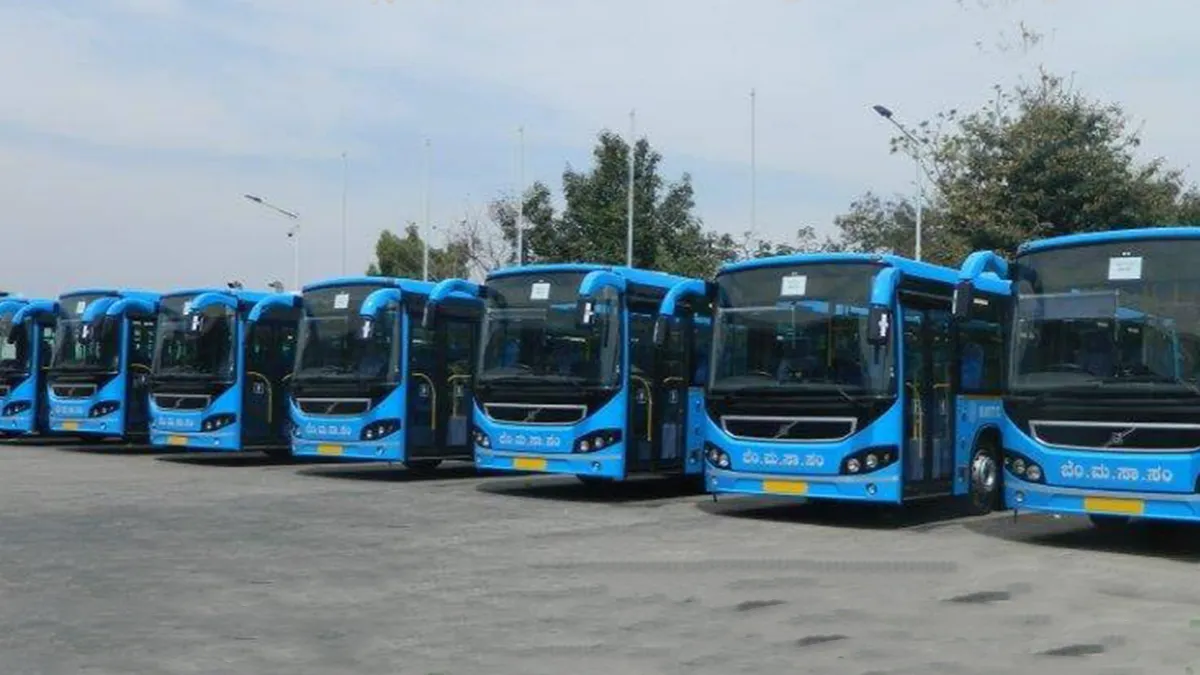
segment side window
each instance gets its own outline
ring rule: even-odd
[[[630,327],[630,359],[632,374],[637,375],[653,372],[655,348],[653,344],[653,328],[656,318],[648,314],[636,313],[631,311],[629,315]]]
[[[475,326],[467,320],[459,319],[447,319],[446,324],[446,364],[447,376],[464,375],[470,373],[474,346]]]
[[[409,332],[410,338],[408,348],[408,359],[409,373],[421,373],[431,377],[436,365],[434,343],[435,336],[433,331],[421,325],[420,317],[409,316]]]
[[[131,362],[136,364],[149,365],[153,358],[154,339],[156,326],[153,321],[141,319],[132,319],[130,323],[131,338],[130,349]]]
[[[959,325],[959,342],[961,361],[961,390],[965,393],[999,393],[1002,385],[1004,356],[1003,319],[997,299],[987,299],[988,305],[976,304],[969,319]]]
[[[261,322],[254,325],[253,331],[247,344],[246,357],[246,370],[251,371],[261,371],[270,369],[270,354],[274,339],[275,327],[265,322]]]
[[[694,314],[692,332],[692,365],[692,386],[706,386],[708,378],[713,335],[713,321],[711,304],[707,304]]]
[[[50,366],[53,354],[55,332],[53,327],[41,325],[37,329],[39,332],[41,343],[40,360],[40,364],[44,369]]]

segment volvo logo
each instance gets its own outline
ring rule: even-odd
[[[1136,427],[1130,427],[1127,429],[1122,431],[1114,432],[1111,436],[1108,442],[1104,447],[1118,446],[1123,445],[1125,438],[1136,430]]]

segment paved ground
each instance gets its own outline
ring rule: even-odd
[[[477,477],[469,467],[451,468],[423,480],[386,467],[355,465],[277,465],[252,457],[233,458],[23,445],[0,447],[0,673],[22,673],[329,673],[635,675],[646,673],[938,673],[1087,672],[1200,673],[1200,537],[1185,531],[1146,532],[1119,538],[1097,534],[1081,521],[1024,517],[954,518],[941,506],[912,509],[903,515],[729,499],[718,502],[649,481],[596,497],[569,479]]]

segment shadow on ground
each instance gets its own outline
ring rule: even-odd
[[[879,504],[864,504],[818,500],[806,502],[772,497],[721,497],[716,501],[706,499],[697,505],[699,509],[713,515],[751,520],[873,530],[906,529],[921,531],[1001,518],[1004,514],[994,514],[987,516],[971,516],[962,500],[951,499],[921,501],[902,506]]]
[[[278,466],[298,466],[336,464],[338,460],[322,458],[301,459],[285,458],[273,458],[256,451],[239,452],[203,453],[161,457],[160,461],[216,468],[244,468]]]
[[[504,478],[482,483],[476,489],[482,492],[510,497],[558,501],[603,503],[625,503],[661,501],[688,496],[699,496],[704,492],[699,482],[668,478],[650,477],[618,482],[607,482],[584,483],[573,477],[534,475],[515,477],[511,474],[503,474]]]
[[[1042,514],[1022,514],[1015,518],[1010,514],[1005,518],[969,523],[966,527],[976,533],[1012,542],[1053,548],[1125,554],[1189,562],[1200,562],[1200,526],[1182,524],[1142,522],[1115,530],[1102,530],[1094,527],[1086,517],[1058,517]]]
[[[76,442],[59,443],[56,447],[60,451],[83,454],[129,456],[147,456],[151,455],[166,456],[176,456],[194,453],[194,450],[183,448],[163,448],[142,444],[103,441],[83,444]]]
[[[347,461],[336,461],[336,465],[305,468],[299,471],[300,475],[315,477],[348,480],[387,482],[408,482],[463,479],[481,476],[470,463],[456,463],[444,464],[434,469],[415,471],[408,469],[400,464],[389,464],[374,462],[351,463]]]

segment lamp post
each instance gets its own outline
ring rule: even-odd
[[[915,176],[917,195],[915,210],[915,237],[914,256],[919,262],[922,258],[922,227],[923,205],[925,197],[922,176],[924,170],[919,153],[921,141],[902,124],[895,119],[892,110],[882,105],[875,105],[871,108],[879,115],[888,121],[901,131],[912,143],[912,149],[911,153],[915,164]]]
[[[245,193],[244,197],[248,200],[270,209],[292,220],[294,225],[287,231],[287,237],[293,240],[293,270],[294,286],[295,290],[300,290],[300,242],[299,238],[300,226],[300,217],[296,212],[285,209],[275,205],[258,196]]]

